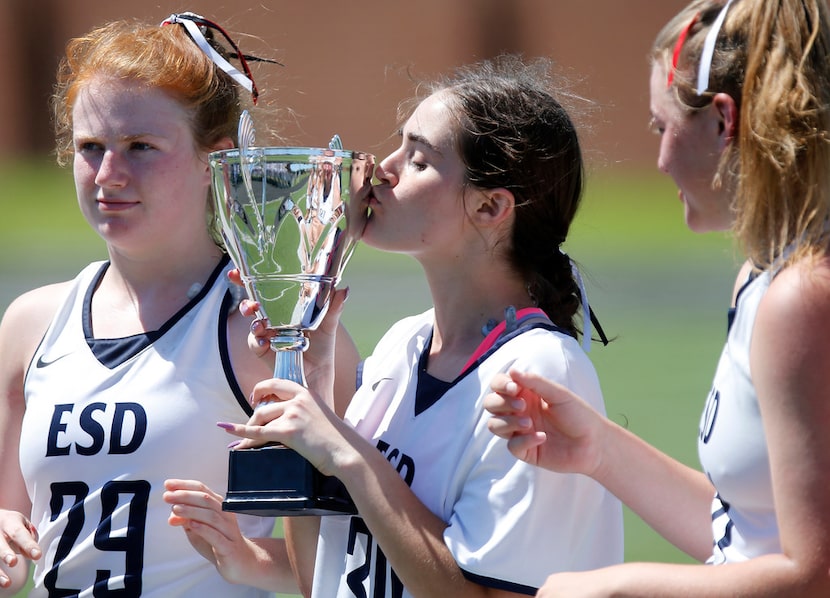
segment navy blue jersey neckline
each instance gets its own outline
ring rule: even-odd
[[[477,359],[466,367],[457,378],[451,381],[441,380],[427,373],[427,367],[433,332],[431,331],[419,358],[417,368],[417,381],[415,395],[415,416],[421,414],[434,404],[455,385],[472,372],[491,355],[507,342],[523,333],[536,328],[568,334],[565,330],[548,321],[535,319],[509,332],[503,334]]]
[[[92,324],[91,309],[92,297],[100,282],[110,265],[109,260],[103,264],[89,286],[84,297],[82,315],[82,323],[84,336],[87,344],[98,361],[107,368],[112,369],[132,358],[159,339],[187,313],[206,296],[229,261],[229,257],[225,254],[200,291],[184,306],[157,330],[120,338],[104,339],[94,337]]]

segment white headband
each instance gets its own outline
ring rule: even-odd
[[[214,63],[248,91],[253,94],[253,83],[250,78],[231,64],[212,47],[192,19],[186,17],[182,18],[179,14],[174,13],[160,24],[182,24],[186,29],[192,39],[198,46]]]
[[[725,19],[727,11],[733,0],[728,0],[713,23],[705,39],[701,55],[698,73],[697,86],[696,90],[698,95],[702,94],[708,89],[710,72],[714,50],[719,32]]]

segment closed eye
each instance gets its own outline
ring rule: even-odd
[[[665,132],[665,128],[660,124],[657,121],[653,116],[649,121],[648,126],[650,132],[659,135],[661,135]]]

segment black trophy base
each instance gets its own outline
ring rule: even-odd
[[[223,504],[223,510],[261,516],[312,516],[354,514],[356,509],[343,484],[335,477],[323,475],[297,452],[283,445],[270,445],[252,449],[230,450],[229,455],[228,491]]]

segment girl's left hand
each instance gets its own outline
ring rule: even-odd
[[[242,449],[261,446],[270,442],[279,442],[297,451],[325,475],[333,475],[334,456],[348,445],[343,436],[345,423],[337,417],[331,409],[304,387],[288,380],[272,378],[261,382],[255,386],[251,397],[254,413],[246,424],[220,422],[218,425],[229,433],[244,438],[235,448]]]
[[[222,511],[222,497],[199,481],[170,479],[165,481],[165,491],[162,499],[173,507],[167,522],[173,526],[179,526],[183,528],[191,544],[202,556],[215,565],[222,576],[231,583],[244,583],[252,551],[247,539],[241,534],[235,514]]]

